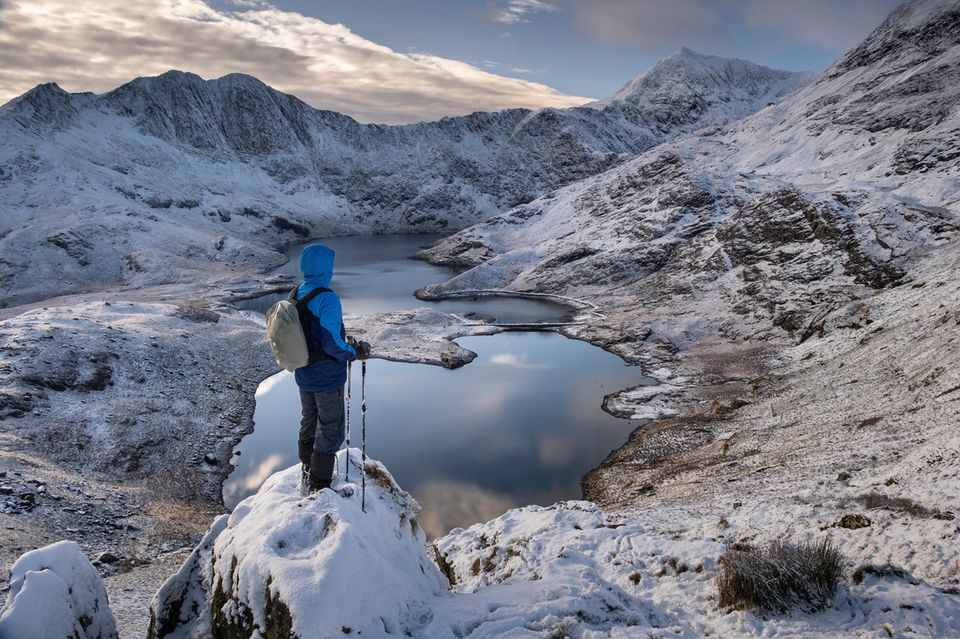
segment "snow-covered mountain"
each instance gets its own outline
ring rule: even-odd
[[[235,74],[207,82],[193,74],[172,71],[158,77],[137,79],[106,94],[68,94],[54,84],[41,85],[0,108],[0,198],[5,214],[0,226],[0,290],[6,306],[52,293],[44,281],[59,280],[59,293],[122,283],[147,284],[176,281],[182,269],[195,259],[232,265],[270,264],[272,247],[299,237],[358,232],[456,230],[576,180],[596,174],[678,134],[745,116],[797,87],[807,76],[683,51],[663,61],[606,102],[572,109],[508,110],[403,126],[363,125],[344,115],[314,108],[251,77]]]
[[[673,346],[710,334],[738,338],[761,334],[807,336],[818,331],[825,313],[848,301],[906,280],[913,259],[949,243],[958,226],[960,101],[960,26],[955,2],[911,2],[892,14],[867,40],[798,91],[751,116],[723,127],[667,142],[597,176],[582,180],[454,235],[423,255],[434,261],[477,265],[456,279],[423,291],[426,296],[443,295],[463,289],[496,288],[549,292],[590,297],[634,327],[647,323]],[[656,328],[666,314],[688,318]]]
[[[586,323],[563,330],[640,363],[660,384],[609,394],[604,403],[615,414],[648,419],[583,482],[585,501],[521,508],[434,541],[436,569],[427,560],[414,505],[378,463],[369,461],[368,512],[330,492],[300,500],[296,467],[275,475],[228,518],[221,518],[153,600],[155,635],[206,637],[212,627],[232,634],[314,632],[448,636],[561,635],[731,637],[959,636],[957,514],[960,510],[960,368],[960,254],[955,243],[960,216],[960,82],[960,8],[955,0],[912,0],[828,70],[771,106],[756,92],[757,114],[673,138],[454,235],[424,256],[476,267],[423,295],[461,294],[483,287],[583,297]],[[44,543],[77,518],[94,531],[106,509],[109,540],[140,548],[164,524],[188,540],[197,529],[195,486],[219,484],[224,460],[250,417],[253,386],[270,364],[260,325],[241,313],[180,303],[197,288],[171,286],[163,303],[130,302],[149,292],[123,290],[50,302],[3,321],[0,406],[11,419],[3,434],[25,459],[8,478],[12,490],[45,473],[59,506],[36,508],[37,521],[56,525],[9,527],[14,543]],[[49,87],[43,101],[5,106],[0,123],[19,138],[4,158],[3,197],[17,204],[2,240],[3,287],[38,296],[77,284],[55,279],[82,275],[103,283],[121,246],[138,245],[118,283],[186,279],[204,260],[204,275],[267,263],[275,254],[264,247],[303,225],[310,232],[345,212],[369,231],[361,204],[294,176],[283,191],[270,168],[294,166],[301,138],[232,137],[216,109],[205,124],[178,126],[168,111],[187,104],[130,102],[133,115],[124,115],[103,96],[67,96]],[[722,607],[718,584],[731,550],[749,556],[779,541],[831,543],[843,558],[840,588],[822,610],[769,615]],[[523,116],[544,126],[518,150],[584,130],[578,118],[641,107],[630,125],[652,131],[657,117],[647,103],[674,100],[665,72],[633,82],[610,104]],[[478,115],[428,125],[354,128],[353,157],[374,161],[362,174],[385,189],[394,175],[379,172],[402,146],[364,146],[375,129],[386,137],[450,129],[444,143],[412,148],[407,165],[439,148],[494,153],[499,137],[481,145],[460,127]],[[76,449],[91,471],[110,463],[122,477],[155,464],[183,480],[156,485],[152,498],[132,479],[91,495],[93,481],[78,487]],[[113,594],[144,589],[144,572],[136,569],[107,580],[114,612],[133,606]],[[38,596],[14,585],[6,620],[35,622]],[[72,595],[60,585],[56,609],[82,613],[92,588]],[[620,153],[596,137],[573,138],[585,153]],[[137,109],[169,124],[144,134]],[[175,506],[152,516],[131,517],[162,498]],[[458,185],[482,183],[479,172],[448,178]],[[410,312],[405,322],[429,331],[425,315]],[[402,333],[395,315],[379,335]],[[293,219],[277,202],[300,203]],[[339,208],[316,212],[320,196]],[[700,63],[711,78],[722,63]],[[706,112],[717,115],[726,103],[720,98]],[[230,144],[275,149],[258,154]]]

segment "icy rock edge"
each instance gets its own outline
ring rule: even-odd
[[[73,541],[62,541],[25,553],[12,566],[10,591],[5,607],[0,613],[0,637],[7,639],[44,639],[52,637],[76,639],[116,639],[118,636],[114,617],[109,605],[107,594],[98,572]]]

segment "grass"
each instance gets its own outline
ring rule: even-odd
[[[854,500],[865,508],[871,510],[885,508],[904,512],[912,516],[925,518],[940,517],[941,513],[939,510],[926,507],[910,499],[903,497],[896,497],[885,495],[876,492],[872,492],[855,497]]]
[[[812,612],[828,606],[833,599],[843,578],[844,556],[828,541],[817,543],[801,543],[796,545],[779,541],[772,542],[765,548],[728,549],[719,559],[721,570],[717,578],[720,608],[728,609],[755,610],[761,614],[784,613],[796,608]]]
[[[897,578],[904,579],[917,583],[903,568],[889,564],[863,564],[857,567],[851,575],[851,579],[854,584],[858,585],[862,584],[866,576],[870,575],[883,578]]]

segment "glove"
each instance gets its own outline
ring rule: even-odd
[[[371,346],[367,341],[359,341],[352,336],[347,336],[346,339],[347,343],[353,347],[357,353],[357,359],[364,360],[370,356]]]
[[[360,341],[355,348],[357,351],[358,359],[365,360],[369,358],[371,351],[371,346],[368,342],[364,341]]]

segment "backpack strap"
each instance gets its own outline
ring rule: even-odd
[[[331,289],[323,287],[319,287],[308,292],[303,298],[298,300],[296,296],[299,288],[297,285],[291,292],[289,300],[300,308],[301,306],[305,308],[308,303],[317,296],[325,292],[333,292]]]
[[[301,299],[297,299],[297,293],[300,286],[296,286],[291,292],[289,300],[296,306],[301,325],[307,345],[309,357],[308,364],[323,360],[332,360],[334,358],[325,352],[317,341],[313,338],[311,329],[312,324],[308,307],[309,302],[319,295],[325,292],[333,292],[330,288],[319,287],[310,291]]]

